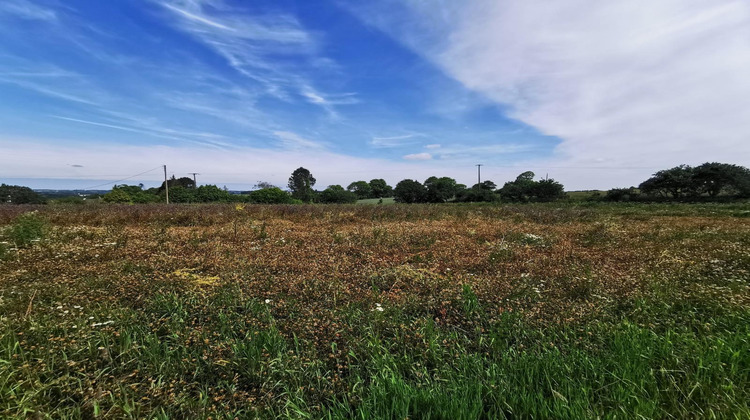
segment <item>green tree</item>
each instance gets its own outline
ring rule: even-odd
[[[109,203],[132,203],[132,198],[126,191],[125,189],[119,188],[116,185],[111,191],[103,196],[103,201]]]
[[[357,195],[354,193],[345,189],[339,185],[331,185],[320,193],[319,200],[323,203],[353,203],[357,201]]]
[[[169,199],[170,203],[193,203],[198,201],[195,189],[188,187],[177,186],[175,187],[170,187],[169,192]]]
[[[315,184],[316,181],[310,171],[302,167],[300,167],[292,173],[288,181],[288,187],[292,193],[292,197],[307,203],[311,202],[314,196],[314,192],[312,188]]]
[[[372,197],[372,189],[370,185],[365,181],[355,181],[348,185],[347,190],[355,194],[358,199],[364,199]]]
[[[565,197],[564,186],[558,182],[551,178],[541,180],[535,183],[532,192],[533,200],[540,202],[548,202],[555,201],[564,197]]]
[[[521,202],[540,201],[544,202],[557,200],[565,196],[563,185],[552,179],[547,179],[538,181],[534,181],[534,172],[528,171],[519,175],[515,181],[505,183],[499,191],[502,200],[513,202]]]
[[[170,194],[172,188],[182,187],[185,188],[195,188],[195,183],[193,179],[188,177],[175,178],[174,174],[168,181],[168,185],[170,189]],[[159,191],[162,191],[166,188],[164,187],[165,183],[163,181],[160,187],[159,186]]]
[[[615,188],[608,190],[606,194],[603,198],[606,201],[611,201],[615,202],[624,201],[632,201],[638,198],[639,192],[635,187],[630,187],[628,188]]]
[[[458,188],[455,179],[447,177],[438,178],[433,176],[424,181],[424,186],[426,189],[426,201],[434,203],[442,203],[447,201],[453,199],[458,191]]]
[[[13,204],[42,204],[46,203],[45,198],[28,187],[13,185],[0,184],[0,204],[4,203]]]
[[[276,187],[265,188],[253,191],[249,194],[251,202],[261,204],[289,204],[293,202],[293,199],[290,194]]]
[[[640,184],[639,188],[643,193],[651,195],[660,195],[666,197],[671,197],[677,199],[681,198],[687,195],[697,195],[700,189],[694,178],[694,169],[688,165],[681,165],[654,173],[652,177]]]
[[[394,189],[394,197],[396,202],[401,203],[420,203],[426,201],[426,189],[422,184],[415,180],[406,179],[399,182]]]
[[[743,185],[750,183],[750,170],[742,166],[715,162],[708,162],[694,168],[693,173],[693,178],[697,189],[702,193],[706,193],[711,197],[717,197],[721,192],[734,195],[738,194],[742,195]]]
[[[371,198],[376,198],[393,197],[393,188],[387,184],[384,179],[372,179],[369,184],[371,191]]]
[[[205,202],[203,203],[214,202],[224,202],[229,201],[231,194],[215,185],[202,185],[195,190],[195,200],[199,202]]]
[[[456,196],[456,201],[461,202],[494,202],[499,200],[499,195],[495,193],[496,185],[494,182],[488,180],[475,185],[468,189],[464,188],[459,190]]]

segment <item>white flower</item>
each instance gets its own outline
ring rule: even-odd
[[[108,325],[113,323],[115,322],[111,320],[106,322],[96,323],[92,324],[92,328],[93,327]]]
[[[265,303],[268,304],[272,302],[272,300],[270,299],[265,299]]]
[[[82,309],[82,307],[78,305],[73,306],[74,309]]]
[[[375,306],[374,310],[382,312],[383,310],[384,312],[384,310],[380,303],[376,303],[376,308]]]

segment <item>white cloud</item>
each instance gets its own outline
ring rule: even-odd
[[[433,156],[429,153],[417,153],[415,154],[410,154],[403,156],[403,159],[408,160],[431,160]]]
[[[414,139],[418,137],[425,137],[425,135],[421,133],[412,133],[403,135],[382,137],[373,137],[369,143],[374,147],[379,148],[392,148],[401,147],[418,143]]]
[[[321,149],[324,147],[320,143],[304,138],[297,134],[292,132],[286,131],[274,131],[273,134],[281,140],[282,145],[285,149],[289,150],[310,149]]]
[[[510,115],[546,134],[560,137],[562,142],[546,165],[559,167],[560,179],[579,186],[611,186],[637,183],[656,168],[714,160],[745,164],[750,160],[750,118],[746,117],[750,104],[750,4],[745,0],[639,0],[594,2],[581,0],[535,1],[528,0],[447,2],[408,1],[406,7],[384,0],[376,7],[354,11],[364,20],[380,28],[435,63],[464,86],[508,107]],[[592,166],[617,168],[638,167],[629,171],[594,171],[584,169]]]
[[[429,144],[424,146],[427,149],[437,149],[441,148],[441,144]]]

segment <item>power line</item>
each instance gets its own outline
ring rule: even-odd
[[[115,181],[111,181],[101,184],[86,188],[84,188],[84,190],[88,190],[97,188],[99,187],[117,183],[123,181],[134,178],[141,175],[151,172],[157,169],[161,169],[163,166],[159,166],[140,173],[121,179]]]

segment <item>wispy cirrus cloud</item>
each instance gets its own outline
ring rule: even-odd
[[[426,135],[422,133],[411,133],[407,134],[394,136],[372,137],[370,145],[376,148],[394,148],[407,146],[417,144],[420,137],[426,137]]]
[[[273,133],[280,141],[283,148],[287,150],[320,149],[324,148],[323,144],[303,137],[293,132],[285,131],[275,131]]]
[[[3,0],[0,4],[0,18],[4,15],[10,15],[24,19],[30,20],[53,21],[57,20],[57,15],[53,10],[46,8],[27,0]]]
[[[292,101],[295,95],[303,97],[306,102],[319,106],[331,117],[338,118],[335,106],[353,104],[358,102],[353,93],[320,93],[304,75],[305,67],[316,68],[324,61],[328,67],[332,60],[317,56],[319,49],[317,36],[304,28],[294,16],[281,13],[253,14],[219,0],[153,0],[172,14],[171,24],[194,37],[225,59],[227,63],[239,73],[263,85],[266,94],[285,101]]]

